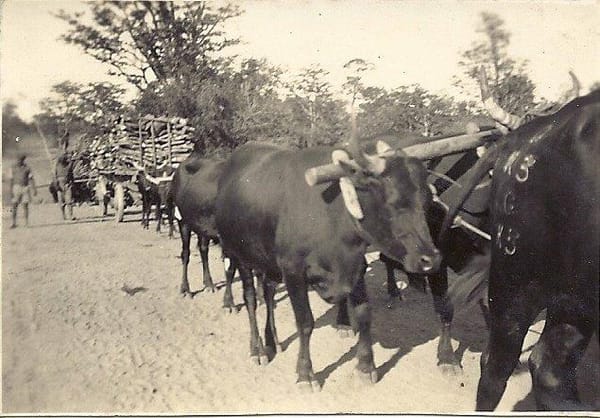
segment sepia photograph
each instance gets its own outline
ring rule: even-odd
[[[119,1],[7,0],[0,1],[0,96],[2,101],[1,334],[1,414],[11,416],[54,415],[380,415],[537,415],[600,416],[599,284],[600,280],[600,9],[598,1],[316,0]]]

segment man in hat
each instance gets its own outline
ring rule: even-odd
[[[16,222],[18,206],[21,204],[23,209],[25,221],[25,225],[28,226],[28,216],[29,214],[28,207],[30,200],[30,190],[32,190],[35,197],[37,194],[35,183],[31,170],[25,161],[26,155],[20,152],[17,156],[17,160],[12,166],[9,174],[10,178],[10,184],[12,197],[11,201],[12,205],[12,223],[11,228],[16,228]]]

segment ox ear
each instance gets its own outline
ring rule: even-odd
[[[339,181],[340,188],[345,205],[348,211],[352,216],[358,220],[363,219],[364,215],[357,195],[356,190],[351,180],[347,177],[342,177]]]

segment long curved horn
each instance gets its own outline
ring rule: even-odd
[[[506,111],[500,107],[493,97],[487,81],[487,76],[484,67],[481,65],[479,73],[479,83],[481,91],[482,100],[486,109],[492,118],[501,124],[511,129],[516,129],[521,123],[521,118]]]
[[[570,89],[564,92],[563,93],[560,98],[559,101],[560,106],[563,106],[573,100],[579,96],[581,87],[580,83],[578,79],[572,70],[570,69],[569,74],[571,78],[572,85]]]
[[[348,148],[355,161],[362,167],[377,175],[382,173],[385,169],[386,163],[386,159],[378,155],[371,156],[363,152],[360,145],[357,130],[356,114],[353,107],[351,110],[351,134]]]

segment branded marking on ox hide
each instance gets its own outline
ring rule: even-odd
[[[515,177],[517,181],[522,183],[528,180],[529,176],[529,172],[530,168],[534,166],[536,162],[535,156],[532,154],[528,154],[530,155],[525,156],[516,173],[515,172]]]
[[[517,242],[520,237],[520,233],[515,229],[510,227],[506,228],[503,224],[498,224],[497,226],[495,243],[498,248],[502,250],[505,255],[511,256],[517,253]]]

